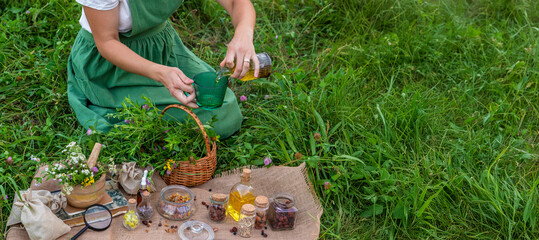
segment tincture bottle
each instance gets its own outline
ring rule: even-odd
[[[144,191],[142,195],[142,201],[137,205],[136,209],[139,216],[142,221],[150,219],[154,212],[154,210],[151,204],[150,198],[150,194],[148,191]]]
[[[227,214],[231,216],[235,221],[239,221],[239,215],[243,205],[246,204],[254,204],[255,197],[253,188],[250,183],[250,179],[251,171],[250,169],[243,169],[241,177],[241,181],[235,184],[231,189],[229,196],[229,201],[227,207]]]
[[[139,226],[140,220],[138,214],[137,215],[135,204],[136,206],[136,201],[134,198],[130,198],[128,202],[128,209],[126,213],[124,214],[123,219],[123,224],[125,228],[129,230],[133,230],[137,228]]]
[[[255,70],[254,66],[254,62],[251,61],[247,59],[243,60],[249,62],[249,69],[243,78],[239,79],[239,80],[243,81],[247,81],[256,79],[261,78],[266,78],[270,76],[272,72],[272,62],[271,58],[267,53],[263,52],[264,53],[259,53],[255,55],[257,56],[259,63],[259,73],[257,77],[254,76]],[[225,67],[221,67],[219,76],[229,76],[233,74],[235,70],[235,66],[231,69]]]
[[[137,206],[139,205],[142,200],[142,194],[149,189],[147,189],[147,175],[148,171],[146,170],[144,170],[144,172],[143,176],[141,180],[140,187],[137,193]]]

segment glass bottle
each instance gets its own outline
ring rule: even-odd
[[[257,229],[263,229],[266,225],[267,215],[267,211],[269,207],[269,201],[267,197],[263,196],[257,196],[255,199],[255,207],[256,215],[254,228]]]
[[[254,226],[256,213],[255,212],[255,206],[251,204],[246,204],[242,206],[242,207],[238,223],[238,235],[242,237],[248,238],[251,237],[253,228]]]
[[[227,207],[227,214],[231,216],[235,221],[238,221],[241,209],[244,204],[254,204],[255,197],[253,188],[250,183],[250,179],[251,171],[250,169],[243,169],[241,177],[241,181],[235,184],[231,189],[229,197],[229,201]]]
[[[256,79],[261,78],[266,78],[270,76],[272,72],[272,62],[271,58],[268,53],[262,52],[264,53],[260,53],[256,54],[257,57],[259,61],[259,72],[258,77],[254,76],[255,69],[254,67],[254,63],[250,62],[248,71],[243,78],[239,79],[239,80],[243,81],[247,81]],[[221,70],[220,76],[229,76],[233,74],[235,70],[235,66],[231,69],[224,67],[220,67],[220,72]]]
[[[142,178],[141,181],[140,187],[137,193],[137,206],[139,205],[142,200],[142,196],[143,192],[148,190],[147,187],[147,176],[148,170],[144,170],[144,173]]]
[[[209,208],[209,217],[212,221],[216,222],[220,222],[224,220],[226,216],[226,205],[228,201],[228,197],[226,194],[216,193],[217,194],[212,194],[210,198],[211,204]]]
[[[129,230],[133,230],[137,228],[140,222],[139,220],[140,220],[138,215],[136,211],[136,199],[132,198],[128,200],[128,211],[124,214],[123,219],[123,224],[125,228]]]
[[[285,193],[278,193],[275,197],[271,199],[271,203],[268,212],[268,219],[269,223],[273,230],[290,230],[294,229],[296,217],[298,210],[295,206],[294,208],[295,201],[292,195]]]
[[[137,205],[136,209],[138,214],[140,218],[140,220],[149,220],[153,214],[154,212],[154,210],[151,204],[150,198],[150,194],[148,191],[144,191],[142,195],[142,201]]]

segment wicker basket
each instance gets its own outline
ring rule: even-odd
[[[193,162],[189,161],[183,161],[177,162],[177,167],[172,170],[170,175],[164,174],[163,179],[167,185],[181,185],[190,187],[202,184],[210,180],[213,175],[217,165],[216,150],[217,147],[215,139],[212,139],[212,146],[210,150],[210,141],[204,128],[203,125],[197,116],[189,109],[182,105],[176,104],[172,104],[162,110],[161,114],[164,114],[169,108],[178,108],[183,110],[189,114],[197,123],[204,138],[207,152],[207,156],[201,158]]]

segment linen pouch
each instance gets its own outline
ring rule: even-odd
[[[140,188],[141,182],[143,175],[143,170],[136,168],[136,162],[123,162],[122,165],[119,176],[119,182],[122,187],[126,193],[131,194],[137,194]],[[150,192],[156,191],[152,181],[149,186]],[[147,176],[148,180],[152,176]]]
[[[65,208],[67,205],[67,199],[65,195],[63,194],[54,194],[56,195],[52,195],[52,199],[49,203],[48,205],[51,210],[53,213],[57,213],[60,209]]]
[[[21,199],[13,205],[21,209],[20,219],[26,230],[31,240],[54,240],[67,233],[72,229],[60,219],[41,201],[38,199],[32,197],[32,190],[21,192]]]
[[[25,191],[20,191],[21,196],[31,194],[31,199],[41,201],[44,205],[49,207],[53,213],[57,212],[61,209],[67,207],[67,201],[66,197],[61,194],[57,194],[53,195],[49,191],[45,190],[30,190]],[[14,201],[11,213],[8,219],[7,226],[12,226],[12,225],[20,223],[21,215],[21,208],[15,207],[15,203],[22,201],[18,198],[18,194],[15,194]]]

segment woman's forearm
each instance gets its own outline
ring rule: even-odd
[[[252,4],[249,0],[219,0],[220,4],[224,7],[231,17],[232,22],[236,30],[235,33],[239,32],[243,34],[248,34],[252,39],[254,30],[256,18],[256,13]]]
[[[249,70],[251,62],[254,64],[254,76],[257,77],[259,70],[259,64],[253,44],[253,36],[256,18],[256,14],[253,6],[250,0],[218,0],[220,4],[224,7],[231,17],[235,30],[234,35],[227,47],[227,53],[224,59],[220,64],[221,67],[235,68],[235,72],[230,77],[242,79]]]
[[[116,66],[126,71],[152,79],[161,83],[168,89],[172,96],[179,100],[183,104],[194,108],[198,107],[194,100],[195,98],[194,90],[192,86],[193,81],[186,76],[178,67],[171,67],[155,63],[142,57],[120,42],[118,30],[118,7],[111,10],[102,11],[84,7],[85,13],[92,31],[95,43],[101,56]],[[190,96],[186,96],[184,92],[187,92]]]
[[[143,58],[130,49],[119,40],[118,25],[118,7],[105,11],[96,10],[88,7],[84,7],[84,10],[94,37],[94,40],[100,54],[107,60],[116,66],[126,71],[150,78],[157,81],[161,81],[159,74],[158,75],[159,65]]]
[[[96,42],[97,47],[101,55],[110,62],[116,66],[126,71],[149,78],[162,83],[162,65],[155,63],[144,58],[137,54],[125,45],[118,40],[114,39],[110,39],[105,41],[100,42]]]

